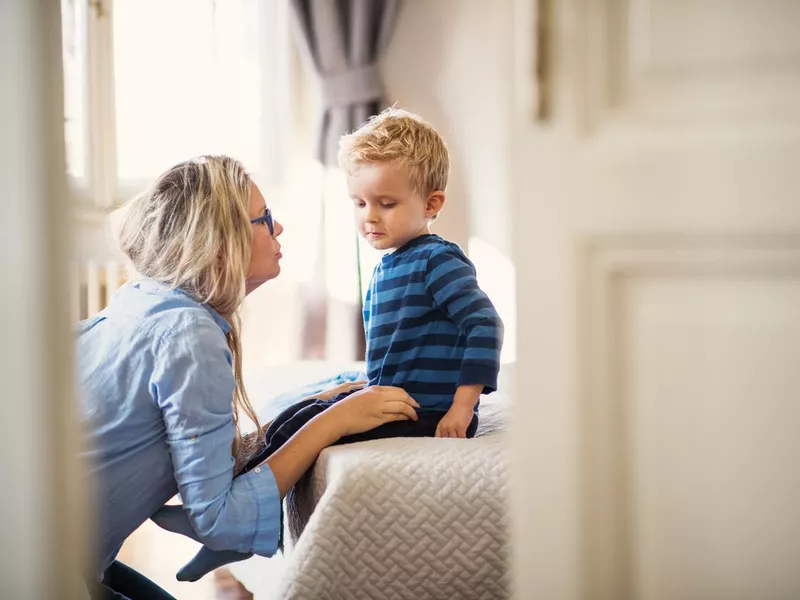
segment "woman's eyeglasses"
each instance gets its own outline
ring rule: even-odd
[[[274,236],[274,224],[270,208],[266,208],[264,213],[265,214],[257,218],[250,220],[251,224],[256,224],[265,223],[268,229],[271,236]]]

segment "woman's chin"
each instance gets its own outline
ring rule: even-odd
[[[246,295],[248,295],[260,287],[265,283],[277,277],[281,273],[281,269],[280,265],[275,265],[269,274],[258,278],[254,278],[246,280]]]

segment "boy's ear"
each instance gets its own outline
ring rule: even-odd
[[[426,216],[432,219],[437,217],[439,213],[443,208],[446,202],[446,197],[444,191],[437,190],[430,194],[426,202]]]

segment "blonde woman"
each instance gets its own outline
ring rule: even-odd
[[[417,403],[400,388],[374,387],[363,389],[310,421],[284,446],[256,468],[234,478],[250,454],[263,444],[263,432],[242,383],[240,328],[238,310],[245,296],[280,273],[282,225],[273,219],[263,197],[240,163],[225,156],[207,156],[176,165],[158,178],[149,190],[120,209],[118,233],[119,244],[141,279],[124,285],[103,312],[79,325],[76,353],[77,377],[86,441],[85,457],[97,516],[94,535],[95,549],[86,577],[92,598],[171,598],[168,594],[141,575],[114,559],[125,539],[178,492],[196,535],[209,547],[272,556],[278,546],[282,499],[323,450],[343,436],[359,433],[391,421],[415,419]],[[243,436],[240,429],[243,414],[254,422],[260,435]]]

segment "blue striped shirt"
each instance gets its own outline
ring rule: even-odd
[[[390,385],[404,388],[423,408],[445,411],[449,409],[458,386],[481,384],[485,395],[496,390],[503,333],[502,322],[490,300],[477,284],[475,267],[458,246],[432,233],[418,237],[393,253],[384,255],[375,269],[365,298],[364,317],[367,346],[367,371],[370,385]]]

